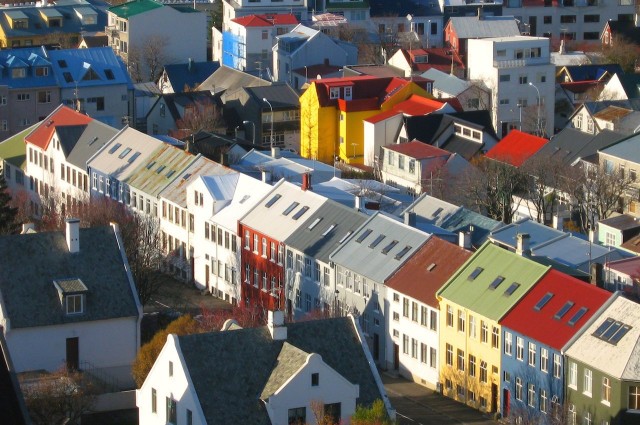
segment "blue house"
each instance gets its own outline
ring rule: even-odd
[[[529,423],[547,424],[551,416],[562,408],[564,401],[564,352],[573,339],[580,334],[582,330],[592,317],[597,317],[599,310],[608,304],[611,294],[605,290],[551,269],[540,280],[501,322],[503,333],[503,348],[501,356],[501,413],[503,417],[521,418]]]

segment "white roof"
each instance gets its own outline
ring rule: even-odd
[[[235,179],[231,177],[235,175],[221,176],[216,181],[220,185],[228,183],[227,188],[220,188],[220,191],[228,193],[231,189],[230,185],[234,184],[232,195],[229,199],[230,203],[209,220],[225,228],[236,232],[238,220],[242,217],[258,203],[273,187],[270,185],[246,175],[238,173]],[[206,183],[210,191],[211,189],[212,180]]]
[[[277,240],[283,241],[289,236],[313,214],[326,200],[328,199],[309,190],[305,191],[300,187],[281,179],[274,187],[272,191],[244,217],[240,221],[245,225]]]
[[[99,170],[105,174],[123,180],[134,170],[158,149],[163,146],[163,142],[157,139],[132,128],[126,128],[112,139],[93,157],[87,163],[88,167]],[[140,153],[132,163],[128,162],[132,159],[136,152]],[[127,149],[131,150],[124,156]],[[120,146],[116,148],[119,143]]]
[[[617,295],[613,301],[566,351],[567,356],[593,367],[617,379],[640,381],[640,309],[637,303]],[[614,329],[622,329],[625,324],[630,327],[627,331],[618,341],[615,337]],[[611,323],[610,334],[606,333],[606,323]],[[604,338],[596,336],[605,331]],[[616,322],[624,325],[617,328]],[[613,336],[612,340],[606,340],[608,336]]]

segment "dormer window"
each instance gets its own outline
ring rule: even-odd
[[[24,68],[15,68],[11,70],[11,74],[12,78],[25,78],[26,76],[26,69]]]
[[[38,77],[44,77],[49,75],[49,68],[45,66],[40,66],[42,67],[36,67],[35,70],[35,75]]]
[[[330,87],[330,91],[329,95],[330,99],[338,99],[340,95],[340,88],[338,87],[332,87],[331,89]]]
[[[344,99],[347,100],[351,100],[352,98],[352,87],[345,87],[344,90]]]
[[[61,304],[65,315],[77,315],[85,313],[86,305],[86,293],[89,291],[80,278],[71,278],[69,279],[64,279],[54,280],[54,285],[58,293]]]

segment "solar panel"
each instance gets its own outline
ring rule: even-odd
[[[484,270],[482,267],[476,267],[476,269],[468,276],[468,280],[475,280],[480,273]]]
[[[560,319],[565,315],[574,304],[572,301],[567,301],[559,311],[555,314],[554,318],[559,320]]]
[[[593,335],[599,338],[601,338],[603,334],[610,326],[614,321],[612,318],[607,318],[596,330]]]
[[[536,311],[540,311],[548,302],[553,296],[555,294],[548,292],[542,297],[534,307],[535,312]]]
[[[505,278],[501,276],[499,276],[494,279],[494,281],[489,285],[489,289],[495,290],[504,280]]]
[[[513,294],[520,286],[520,284],[516,282],[513,282],[507,289],[504,294],[505,296],[509,296]]]
[[[573,326],[581,319],[588,310],[586,307],[581,307],[571,318],[568,323],[568,325]]]

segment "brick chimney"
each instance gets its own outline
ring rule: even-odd
[[[75,253],[79,252],[80,247],[79,242],[79,228],[80,220],[76,218],[67,218],[66,221],[66,240],[68,248],[70,253]]]

